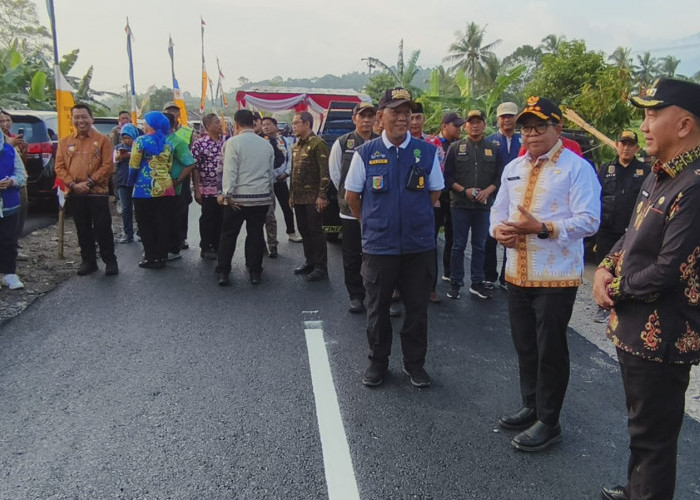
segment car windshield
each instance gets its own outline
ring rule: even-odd
[[[104,135],[109,135],[114,127],[118,124],[115,120],[114,122],[96,122],[92,125],[98,132]]]
[[[23,131],[24,137],[24,141],[28,143],[36,143],[49,142],[51,141],[46,126],[42,120],[34,117],[17,115],[13,115],[13,124],[11,127],[11,132],[16,135],[21,131]]]

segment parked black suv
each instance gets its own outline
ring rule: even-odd
[[[12,117],[13,123],[10,131],[15,134],[22,132],[28,149],[24,158],[25,167],[28,175],[27,182],[27,191],[30,202],[41,200],[55,200],[56,193],[53,187],[55,178],[54,165],[57,142],[57,113],[48,111],[22,110],[8,111]]]

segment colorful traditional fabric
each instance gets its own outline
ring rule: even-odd
[[[199,173],[199,185],[200,193],[204,196],[216,196],[221,182],[223,167],[223,148],[226,138],[222,136],[216,141],[206,135],[196,141],[192,147],[192,151],[196,164],[195,168]]]

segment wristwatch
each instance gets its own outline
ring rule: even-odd
[[[538,233],[537,234],[537,238],[542,239],[548,239],[550,235],[550,231],[547,227],[546,223],[542,223],[542,230]]]

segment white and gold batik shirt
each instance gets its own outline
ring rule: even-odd
[[[585,160],[562,146],[559,140],[550,151],[536,159],[527,154],[512,161],[504,169],[500,188],[491,211],[490,222],[490,232],[493,236],[494,227],[505,221],[518,221],[521,215],[517,205],[522,205],[538,220],[546,224],[550,232],[550,238],[540,240],[536,234],[519,235],[515,248],[507,248],[506,281],[519,287],[571,287],[580,285],[583,271],[583,239],[596,233],[600,222],[600,185],[593,167]]]

